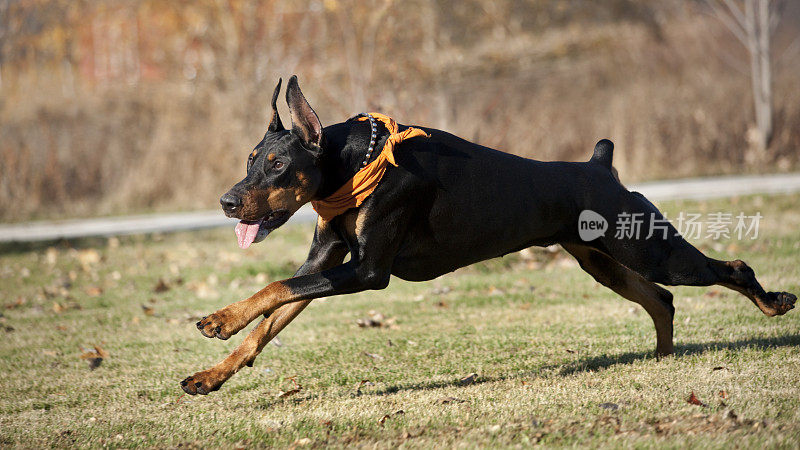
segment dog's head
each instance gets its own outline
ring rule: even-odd
[[[276,104],[281,85],[280,79],[275,89],[271,103],[272,110],[267,131],[263,138],[251,152],[247,161],[247,176],[221,197],[220,202],[226,215],[240,219],[236,232],[240,247],[247,248],[251,243],[261,241],[273,230],[281,226],[304,204],[312,199],[320,186],[322,174],[318,164],[322,151],[322,126],[316,114],[304,97],[299,87],[296,76],[292,76],[287,85],[286,98],[291,114],[292,128],[285,130],[278,115]]]

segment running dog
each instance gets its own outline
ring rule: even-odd
[[[467,141],[438,129],[403,126],[380,114],[365,114],[324,128],[293,76],[287,84],[286,98],[291,114],[291,129],[284,129],[276,107],[281,83],[274,90],[267,132],[248,157],[246,177],[220,198],[225,215],[242,220],[235,228],[240,247],[246,248],[286,222],[301,206],[310,201],[320,215],[308,257],[292,278],[271,283],[247,299],[231,304],[197,322],[197,327],[205,337],[228,339],[261,315],[265,317],[229,356],[208,370],[198,372],[180,382],[188,394],[206,394],[216,390],[244,365],[250,366],[263,348],[315,298],[386,288],[392,275],[408,281],[428,281],[461,267],[530,247],[561,244],[596,281],[643,307],[655,323],[657,356],[673,353],[673,295],[660,285],[723,286],[744,294],[767,316],[781,315],[792,309],[797,297],[785,292],[765,292],[750,267],[741,260],[726,261],[710,259],[682,238],[651,202],[639,193],[629,191],[619,182],[612,167],[613,144],[608,139],[599,141],[589,162],[542,162],[511,155]],[[587,210],[611,223],[620,214],[640,214],[643,230],[658,220],[664,232],[645,237],[602,234],[590,240],[580,238],[579,217]]]

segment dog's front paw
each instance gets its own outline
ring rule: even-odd
[[[227,309],[223,309],[203,318],[195,324],[204,336],[211,338],[215,337],[224,340],[228,339],[239,331],[244,327],[236,317],[235,315],[230,313]]]
[[[211,369],[199,372],[182,380],[180,384],[183,390],[190,395],[195,395],[197,394],[206,395],[211,392],[218,390],[227,379],[228,378]]]

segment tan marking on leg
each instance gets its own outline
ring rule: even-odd
[[[344,227],[344,231],[351,240],[356,238],[357,234],[356,234],[358,211],[352,211],[352,210],[342,215],[341,223]]]
[[[657,341],[656,354],[660,356],[673,353],[673,314],[662,298],[671,298],[671,293],[652,282],[648,281],[636,273],[619,263],[609,256],[590,248],[578,245],[563,245],[563,247],[579,261],[581,268],[594,277],[600,283],[627,299],[640,304],[647,311],[654,323],[656,329]]]
[[[797,297],[787,292],[766,292],[756,279],[754,271],[744,262],[740,260],[728,261],[715,261],[711,263],[716,272],[722,274],[723,280],[717,284],[739,292],[748,298],[766,315],[770,317],[784,314],[793,308]]]
[[[317,228],[321,231],[329,226],[329,222],[323,219],[322,216],[318,216],[317,223]]]
[[[266,344],[270,341],[308,305],[311,300],[306,300],[285,305],[279,308],[271,315],[260,322],[234,351],[220,362],[209,369],[196,373],[182,382],[183,389],[190,394],[198,393],[205,394],[216,390],[233,375],[246,365],[252,365],[256,357],[263,349]]]
[[[198,322],[198,327],[203,335],[207,337],[216,337],[224,340],[229,338],[242,329],[259,316],[277,307],[280,301],[290,299],[293,294],[281,281],[272,283],[247,299],[228,305]]]
[[[356,218],[354,231],[356,236],[360,236],[362,233],[368,212],[362,208]]]

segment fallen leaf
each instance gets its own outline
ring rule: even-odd
[[[569,349],[566,349],[567,352],[572,354],[576,353],[575,350],[574,350],[567,348]]]
[[[306,446],[312,443],[312,441],[311,439],[306,437],[307,438],[301,438],[294,441],[293,445],[298,446]]]
[[[465,400],[453,397],[443,397],[438,399],[437,399],[435,403],[438,404],[461,403],[465,403]]]
[[[371,309],[368,313],[368,317],[364,318],[357,319],[356,322],[358,326],[363,328],[376,327],[389,327],[393,325],[396,319],[392,318],[387,319],[382,313],[377,312]]]
[[[52,308],[55,313],[60,313],[67,310],[81,310],[82,306],[75,302],[62,303],[54,302]]]
[[[280,391],[277,396],[279,398],[284,398],[299,393],[302,389],[302,387],[297,381],[295,376],[288,378],[288,381],[292,381],[294,387],[285,391]]]
[[[57,261],[58,255],[58,251],[56,248],[52,247],[48,247],[45,253],[45,258],[46,262],[50,265],[54,265]]]
[[[706,404],[699,400],[699,399],[692,390],[690,395],[687,399],[687,403],[694,405],[705,407],[708,405]]]
[[[478,375],[476,373],[472,373],[467,376],[461,379],[460,382],[461,385],[469,385],[473,383],[476,379]]]
[[[366,352],[363,352],[364,355],[377,360],[382,360],[385,358],[380,355],[371,353],[364,351]]]
[[[719,397],[723,399],[728,399],[729,395],[728,394],[725,390],[720,390],[718,393]]]
[[[85,250],[78,251],[76,256],[80,264],[86,269],[90,266],[98,263],[101,261],[101,257],[98,251],[94,249],[87,249]]]
[[[90,370],[93,370],[99,367],[104,359],[108,359],[109,355],[101,346],[95,345],[94,350],[90,350],[81,348],[82,353],[80,358],[88,361]]]
[[[738,417],[734,411],[730,409],[726,409],[724,413],[723,414],[722,418],[735,421],[739,418]]]
[[[155,312],[154,308],[150,307],[146,305],[142,304],[141,307],[143,311],[146,316],[154,316]]]
[[[95,297],[103,294],[103,290],[101,287],[93,286],[92,287],[88,287],[86,290],[86,294],[90,297]]]
[[[358,384],[356,388],[356,396],[361,395],[361,388],[364,386],[370,386],[374,385],[370,380],[364,379],[358,383]]]
[[[449,286],[443,286],[445,287],[440,287],[434,288],[431,292],[431,294],[436,295],[443,295],[448,293],[452,291],[452,288]]]
[[[17,297],[15,301],[5,304],[4,307],[6,309],[14,309],[18,307],[23,305],[26,301],[25,297],[20,296],[18,297]]]
[[[378,420],[379,423],[381,427],[383,427],[387,419],[392,418],[390,417],[404,414],[404,410],[399,410],[394,413],[390,415],[391,414],[386,414]]]
[[[97,345],[94,346],[95,351],[99,356],[103,358],[108,358],[110,354],[101,347]]]
[[[717,366],[713,368],[712,371],[724,370],[728,369],[726,367],[722,366]]]
[[[153,289],[153,292],[158,293],[162,293],[167,291],[171,289],[170,288],[168,284],[161,278],[160,277],[157,283]]]
[[[277,396],[279,398],[283,398],[288,397],[292,395],[294,395],[300,392],[302,388],[295,388],[285,391],[280,391]]]
[[[503,296],[507,293],[505,291],[501,289],[494,286],[490,286],[488,293],[489,296]]]

